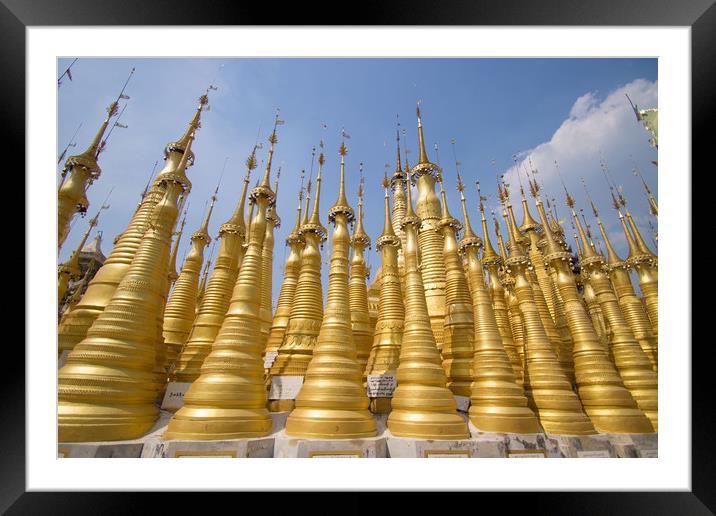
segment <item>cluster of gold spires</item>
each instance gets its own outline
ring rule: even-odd
[[[200,228],[190,236],[191,248],[176,274],[176,254],[184,224],[174,230],[192,186],[185,172],[193,163],[192,145],[208,98],[204,94],[183,137],[165,147],[166,166],[154,179],[107,260],[92,279],[83,297],[63,317],[59,326],[59,352],[68,354],[59,372],[59,441],[87,442],[132,439],[147,433],[158,417],[160,396],[172,384],[185,384],[183,403],[170,420],[164,439],[217,440],[267,436],[272,429],[270,412],[289,411],[284,430],[288,436],[325,439],[354,439],[377,435],[376,414],[388,414],[387,427],[394,436],[424,439],[461,439],[469,437],[467,418],[479,432],[590,434],[597,432],[643,434],[657,431],[658,260],[640,234],[621,191],[610,185],[614,206],[630,249],[626,260],[617,256],[594,203],[589,201],[607,253],[605,257],[569,192],[565,192],[578,251],[579,274],[556,214],[545,209],[534,173],[525,172],[539,218],[533,218],[521,183],[522,220],[518,227],[508,185],[498,177],[497,188],[508,238],[503,239],[496,213],[492,213],[497,249],[493,246],[479,181],[477,187],[482,237],[474,231],[458,160],[456,166],[462,222],[450,214],[442,169],[428,159],[418,106],[418,164],[402,166],[398,131],[396,170],[384,179],[384,228],[376,243],[381,256],[380,271],[369,289],[365,253],[372,243],[364,227],[364,182],[361,162],[356,216],[346,194],[346,133],[341,144],[338,199],[327,212],[332,231],[327,297],[324,307],[321,272],[321,248],[328,232],[320,220],[321,181],[326,158],[321,140],[312,210],[311,203],[313,164],[305,190],[302,171],[295,224],[286,239],[289,251],[275,311],[271,305],[274,230],[281,224],[277,211],[278,176],[272,189],[271,173],[280,119],[276,114],[263,176],[250,192],[249,229],[244,217],[251,172],[257,168],[257,143],[248,156],[242,190],[231,218],[219,227],[219,250],[213,268],[204,263],[204,248],[210,243],[209,224],[220,187],[215,189]],[[66,212],[71,186],[96,170],[96,148],[116,107],[116,101],[89,151],[95,161],[70,158],[60,208]],[[79,280],[78,255],[99,217],[99,210],[70,259],[59,268],[58,303],[64,298],[70,280]],[[644,301],[637,296],[628,273],[635,269]],[[69,217],[60,216],[59,241],[65,240]],[[414,207],[412,185],[419,191]],[[371,319],[371,302],[378,310]]]

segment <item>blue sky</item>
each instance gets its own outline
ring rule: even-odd
[[[126,227],[156,160],[161,170],[164,145],[182,135],[201,95],[212,81],[219,89],[210,93],[211,110],[205,113],[193,147],[197,161],[188,174],[193,184],[179,261],[188,247],[188,236],[198,227],[227,157],[227,164],[210,228],[213,237],[235,207],[245,169],[244,162],[257,137],[265,143],[277,107],[286,123],[279,129],[272,177],[282,165],[278,211],[284,222],[276,232],[273,291],[276,302],[283,274],[284,238],[293,226],[301,169],[310,170],[311,150],[323,137],[326,151],[321,201],[322,221],[337,195],[341,127],[348,131],[347,188],[352,204],[357,208],[358,163],[363,161],[366,180],[365,228],[374,241],[382,229],[382,177],[386,163],[395,168],[396,113],[405,131],[412,164],[417,158],[416,99],[421,99],[429,157],[443,167],[449,204],[454,215],[460,214],[451,142],[454,138],[474,222],[478,219],[474,179],[480,179],[490,206],[495,206],[495,172],[506,173],[515,197],[518,193],[512,155],[531,156],[549,197],[557,197],[560,216],[566,215],[561,186],[553,168],[555,158],[572,194],[590,215],[579,177],[584,177],[619,252],[627,254],[623,236],[610,203],[598,159],[603,156],[615,180],[623,185],[631,210],[651,244],[648,205],[640,180],[631,174],[635,163],[657,196],[656,151],[648,145],[649,134],[636,121],[623,93],[627,93],[641,107],[657,107],[657,59],[136,59],[79,59],[72,68],[73,80],[64,79],[58,91],[58,157],[81,123],[72,152],[84,150],[101,124],[107,105],[116,97],[132,66],[137,68],[125,92],[131,97],[120,121],[129,128],[116,128],[99,160],[103,176],[88,190],[91,217],[112,187],[111,208],[103,213],[99,226],[104,233],[104,252],[110,253],[112,239]],[[79,241],[89,219],[77,217],[59,258],[64,262]],[[380,265],[375,249],[367,254],[374,270]],[[73,60],[59,59],[58,77]],[[264,160],[268,144],[258,157]],[[439,144],[439,161],[433,148]],[[323,251],[327,262],[329,247]]]

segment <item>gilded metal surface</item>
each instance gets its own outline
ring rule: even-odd
[[[90,283],[83,297],[59,327],[58,338],[60,351],[70,350],[87,335],[87,331],[110,300],[117,286],[128,270],[143,237],[149,226],[154,208],[163,197],[166,189],[166,181],[173,178],[183,183],[185,191],[190,188],[191,184],[184,174],[177,174],[177,168],[193,132],[198,128],[201,111],[208,101],[206,96],[202,96],[194,116],[182,138],[178,141],[167,146],[165,166],[155,179],[152,186],[134,214],[129,224],[117,241],[109,256]],[[191,164],[191,154],[186,164]]]
[[[370,249],[371,240],[363,228],[363,187],[362,182],[359,186],[358,205],[358,213],[355,229],[350,241],[353,249],[353,254],[350,264],[350,273],[349,296],[351,325],[358,364],[360,371],[364,374],[372,345],[374,329],[370,322],[368,302],[368,294],[366,282],[367,271],[365,259],[365,248]]]
[[[165,307],[163,323],[163,336],[166,347],[166,363],[169,369],[175,363],[182,348],[186,342],[194,320],[196,316],[196,308],[199,278],[203,263],[203,255],[204,249],[210,242],[208,231],[208,226],[216,198],[215,194],[204,220],[199,230],[190,236],[191,246]]]
[[[296,222],[294,227],[286,238],[286,243],[289,247],[289,254],[284,265],[284,277],[282,282],[275,312],[266,345],[265,353],[277,352],[284,338],[287,328],[297,286],[299,274],[301,269],[301,255],[305,242],[300,232],[303,189],[299,193]]]
[[[408,190],[407,209],[403,224],[406,235],[405,259],[406,263],[405,322],[399,365],[397,372],[397,385],[392,401],[392,410],[387,421],[388,430],[395,436],[431,439],[463,439],[469,436],[467,424],[457,412],[457,406],[452,393],[446,386],[447,381],[429,322],[425,291],[418,267],[417,228],[420,224],[420,220],[413,211],[410,190]]]
[[[326,239],[326,228],[321,224],[319,215],[320,205],[321,173],[325,159],[322,153],[319,157],[319,169],[316,181],[316,194],[310,218],[306,207],[306,219],[301,228],[301,233],[306,243],[301,255],[301,267],[289,319],[284,338],[270,372],[270,376],[304,376],[312,355],[323,317],[323,294],[321,282],[321,254],[318,246]],[[267,402],[270,411],[284,411],[293,409],[295,405],[294,400],[286,399],[278,399]]]
[[[252,190],[251,196],[255,204],[255,213],[252,221],[248,245],[232,295],[231,303],[212,347],[201,368],[201,374],[191,385],[184,395],[184,404],[171,419],[164,435],[165,439],[186,439],[209,440],[257,437],[267,435],[271,429],[271,418],[266,408],[266,394],[261,352],[259,309],[262,273],[261,269],[262,249],[266,226],[266,214],[268,205],[274,201],[274,193],[270,187],[270,172],[276,137],[276,124],[269,138],[271,145],[262,182]]]
[[[537,413],[541,426],[548,432],[556,434],[577,435],[594,433],[593,425],[584,413],[582,406],[559,362],[545,331],[534,297],[534,290],[528,278],[527,272],[529,261],[513,228],[507,225],[510,238],[510,255],[505,262],[507,271],[514,279],[513,289],[519,308],[524,336],[525,379],[524,384],[525,392],[532,407]]]
[[[477,253],[483,242],[474,233],[471,226],[461,182],[459,182],[465,232],[459,246],[467,258],[468,270],[468,278],[472,287],[472,301],[474,316],[474,358],[472,364],[473,381],[471,385],[471,405],[469,410],[470,420],[478,430],[489,432],[532,433],[539,431],[539,423],[534,413],[528,406],[528,401],[522,388],[517,384],[512,364],[505,350],[495,314],[486,285],[482,265]],[[484,219],[484,209],[480,201],[481,211]]]
[[[170,374],[170,380],[177,382],[192,382],[199,377],[204,360],[209,353],[227,312],[245,251],[243,243],[246,230],[244,218],[245,203],[251,172],[256,166],[255,147],[247,160],[247,169],[240,198],[230,219],[220,226],[219,232],[220,246],[215,265],[213,269],[186,342]]]
[[[354,219],[353,209],[349,206],[345,196],[344,177],[346,146],[341,144],[340,152],[341,156],[340,186],[338,199],[329,211],[329,221],[334,223],[326,307],[312,357],[305,374],[305,380],[295,400],[295,407],[286,420],[285,431],[287,435],[308,438],[335,438],[352,439],[374,436],[376,432],[376,422],[368,409],[369,403],[362,380],[363,370],[357,359],[351,326],[349,295],[349,256],[350,238],[347,224]]]
[[[610,433],[653,433],[651,425],[626,388],[614,365],[609,359],[608,351],[599,341],[586,310],[580,298],[569,261],[570,255],[558,245],[550,228],[541,201],[537,197],[537,208],[545,230],[546,250],[545,259],[557,273],[555,282],[564,301],[567,320],[574,343],[574,360],[576,380],[579,394],[585,409],[596,429],[601,432]]]
[[[382,281],[380,292],[378,316],[371,351],[365,375],[395,374],[398,366],[404,326],[405,314],[398,261],[398,251],[402,242],[395,232],[390,213],[387,177],[384,186],[385,190],[384,213],[384,226],[382,234],[376,241],[376,245],[381,253],[381,261]],[[391,406],[391,398],[371,398],[371,411],[375,413],[389,413]]]
[[[411,175],[417,180],[418,196],[415,210],[422,223],[418,230],[418,239],[420,263],[419,270],[422,276],[429,316],[438,349],[442,350],[443,340],[443,330],[445,315],[445,291],[446,271],[443,256],[444,239],[440,224],[441,214],[441,208],[440,201],[435,194],[435,180],[442,173],[439,166],[429,161],[425,147],[421,117],[418,109],[419,162],[412,168]]]
[[[178,215],[177,200],[183,185],[172,179],[167,179],[163,197],[155,207],[150,228],[142,239],[133,261],[108,303],[87,333],[87,337],[75,346],[58,374],[58,433],[60,442],[88,442],[122,440],[137,438],[149,430],[158,416],[158,407],[155,403],[157,393],[154,374],[156,350],[156,322],[163,309],[163,299],[171,231]],[[186,153],[178,165],[176,173],[182,176],[187,162]]]
[[[606,273],[604,258],[601,254],[597,254],[588,243],[582,226],[573,208],[572,215],[575,220],[584,251],[580,262],[585,280],[593,289],[595,297],[609,325],[609,342],[611,354],[625,386],[630,392],[639,407],[649,419],[654,429],[658,430],[658,379],[648,358],[639,345],[624,318]]]
[[[642,349],[646,354],[652,364],[653,371],[658,371],[658,357],[657,342],[652,330],[645,307],[636,295],[630,277],[626,262],[618,256],[611,243],[601,221],[597,214],[597,222],[608,252],[607,268],[610,280],[618,299],[619,304],[625,319]]]
[[[67,261],[58,267],[58,305],[62,305],[62,301],[66,294],[68,289],[70,280],[76,281],[80,279],[81,272],[79,262],[80,253],[92,230],[97,224],[101,209],[90,221],[89,225],[86,231],[75,250]]]
[[[101,170],[97,162],[97,156],[102,138],[109,124],[110,119],[117,113],[118,101],[113,101],[107,109],[107,115],[90,145],[83,153],[68,158],[64,166],[63,173],[64,180],[58,191],[58,251],[68,236],[72,219],[78,211],[85,211],[90,206],[86,196],[86,192],[91,183],[100,176]]]
[[[639,277],[639,285],[645,300],[646,307],[654,336],[658,340],[658,261],[656,257],[650,250],[641,235],[629,211],[626,211],[626,217],[634,237],[639,253],[632,253],[632,248],[630,245],[630,253],[627,259],[627,264],[635,269]]]
[[[176,269],[176,259],[186,221],[186,210],[178,231],[175,233],[176,237],[173,243],[173,246],[171,250],[168,267],[168,275],[167,273],[168,280],[166,290],[166,296],[168,296],[172,287],[178,278],[179,274]]]
[[[524,381],[524,350],[523,327],[519,307],[514,290],[514,281],[506,272],[503,266],[505,260],[503,243],[496,217],[492,212],[495,231],[498,239],[498,247],[501,251],[499,256],[495,251],[490,240],[483,205],[479,204],[483,209],[481,216],[484,246],[482,264],[488,270],[489,288],[492,304],[499,331],[502,338],[504,348],[512,365],[515,376],[518,384],[523,385]]]
[[[471,393],[470,387],[472,380],[473,343],[475,331],[472,309],[472,301],[457,244],[456,234],[463,226],[449,212],[442,179],[440,179],[440,189],[442,204],[441,223],[444,240],[443,257],[446,272],[445,295],[445,310],[442,355],[443,360],[442,364],[448,379],[447,387],[456,395],[469,397]]]
[[[277,201],[275,201],[269,207],[267,213],[267,222],[262,251],[262,286],[259,315],[261,322],[262,355],[265,350],[273,320],[272,303],[273,282],[272,279],[273,263],[274,241],[274,229],[280,227],[281,220],[276,211]],[[278,177],[275,186],[275,194],[278,199],[278,190],[279,184]],[[280,176],[280,168],[278,173]]]

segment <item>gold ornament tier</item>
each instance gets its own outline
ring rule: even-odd
[[[106,306],[112,297],[118,285],[129,269],[131,263],[136,254],[151,219],[154,208],[161,199],[165,190],[165,185],[161,183],[153,186],[134,214],[128,226],[119,238],[111,253],[90,282],[85,293],[79,302],[58,327],[59,352],[72,350],[76,344],[85,338],[89,329]]]
[[[554,303],[555,317],[555,324],[560,340],[560,345],[557,351],[558,360],[561,366],[571,383],[575,385],[575,378],[573,356],[573,343],[571,334],[567,322],[564,310],[564,303],[560,295],[552,276],[552,272],[550,268],[550,287],[552,290],[552,298]]]
[[[192,382],[200,376],[202,364],[209,353],[223,322],[231,301],[233,291],[239,272],[240,265],[243,260],[245,250],[242,246],[243,235],[235,232],[228,232],[221,235],[221,243],[217,259],[188,338],[180,354],[170,375],[171,380],[177,382]]]
[[[566,259],[556,258],[549,262],[556,272],[556,284],[565,305],[565,313],[574,343],[574,357],[575,373],[578,391],[586,412],[598,431],[606,433],[630,433],[637,434],[654,432],[650,422],[639,408],[618,374],[615,366],[610,360],[607,351],[598,340],[587,312],[579,297],[573,274]]]
[[[368,409],[369,403],[362,381],[363,371],[356,358],[356,351],[351,328],[351,308],[349,300],[348,261],[349,240],[346,210],[334,213],[335,226],[333,236],[326,309],[311,361],[308,366],[303,383],[295,401],[295,408],[287,418],[285,431],[287,435],[308,438],[328,438],[351,439],[369,437],[376,435],[376,423]]]
[[[358,254],[358,249],[355,248],[353,260],[351,266],[351,272],[349,288],[350,316],[354,343],[356,351],[356,355],[361,372],[365,371],[373,340],[373,328],[370,322],[368,303],[368,295],[366,283],[366,268],[362,248]]]
[[[443,335],[445,318],[445,291],[446,271],[443,256],[443,237],[440,231],[438,220],[429,220],[422,223],[418,237],[421,261],[420,266],[429,319],[438,350],[442,350],[444,339]]]
[[[617,267],[610,270],[610,279],[616,293],[621,310],[635,337],[652,364],[653,370],[658,371],[658,355],[657,342],[652,330],[650,322],[643,303],[639,299],[636,295],[627,270],[622,267]]]
[[[267,223],[263,246],[262,255],[262,283],[259,315],[262,344],[265,351],[273,320],[272,307],[272,278],[273,262],[274,240],[274,227],[272,222]]]
[[[528,406],[528,401],[523,390],[516,382],[513,367],[505,351],[488,290],[485,285],[484,273],[475,247],[468,247],[466,251],[468,278],[472,287],[472,296],[474,319],[474,358],[472,363],[473,381],[470,394],[471,404],[469,411],[470,419],[477,429],[486,432],[525,433],[535,433],[539,431],[539,423],[534,413]]]
[[[157,318],[162,312],[169,248],[170,233],[178,214],[176,203],[181,186],[171,182],[162,200],[157,205],[152,217],[153,227],[142,239],[131,265],[106,306],[87,333],[87,337],[75,346],[58,374],[58,437],[60,442],[90,442],[134,439],[141,436],[151,428],[158,416],[156,375],[152,373],[156,367]]]
[[[646,309],[651,325],[654,337],[658,340],[658,268],[648,263],[642,263],[635,266],[639,276],[639,285],[645,300]]]
[[[289,255],[285,263],[284,276],[280,291],[276,309],[267,341],[265,353],[277,352],[280,346],[283,341],[290,317],[291,308],[296,290],[301,266],[301,252],[303,248],[303,241],[295,241],[291,243]]]
[[[545,331],[540,314],[534,300],[534,291],[526,275],[526,262],[514,261],[509,265],[515,278],[514,290],[522,321],[525,359],[525,392],[545,431],[560,435],[586,435],[594,433],[594,426],[584,412],[582,405],[566,375],[560,366],[557,357]]]
[[[71,220],[76,214],[78,210],[78,205],[84,205],[84,209],[88,207],[87,199],[85,195],[91,173],[90,169],[79,164],[74,164],[69,171],[63,183],[58,192],[58,248],[62,246],[69,233]]]
[[[601,306],[610,327],[610,346],[617,368],[625,386],[630,392],[640,408],[649,419],[655,431],[658,431],[658,379],[648,358],[635,339],[622,314],[608,278],[601,269],[591,271],[587,281],[592,284],[598,301]]]
[[[524,371],[523,362],[518,349],[512,330],[510,322],[510,315],[508,311],[506,299],[506,293],[499,279],[497,264],[493,263],[486,266],[488,273],[488,280],[490,301],[497,326],[503,345],[505,351],[512,366],[516,381],[519,385],[523,385],[524,379]],[[522,330],[520,325],[520,335]]]
[[[272,425],[270,416],[266,407],[266,394],[262,356],[263,346],[260,339],[259,307],[260,303],[262,247],[266,225],[266,208],[272,193],[268,187],[261,185],[253,190],[256,205],[248,246],[233,293],[230,306],[210,353],[205,359],[201,369],[201,376],[191,384],[184,397],[184,404],[171,419],[164,439],[220,440],[266,436],[270,433]],[[267,183],[268,168],[263,182]]]

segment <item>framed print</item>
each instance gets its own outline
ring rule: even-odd
[[[27,331],[25,355],[8,339],[2,506],[15,514],[52,508],[128,507],[120,495],[89,497],[64,491],[326,491],[526,491],[513,500],[551,513],[708,512],[712,509],[709,385],[701,380],[710,358],[691,339],[691,266],[692,178],[713,111],[713,41],[716,7],[695,0],[676,7],[665,2],[499,5],[383,5],[319,25],[298,5],[268,13],[265,6],[119,4],[107,2],[3,2],[3,87],[10,148],[25,148]],[[14,160],[6,176],[11,197],[19,187]],[[54,185],[46,177],[51,158],[57,171]]]

